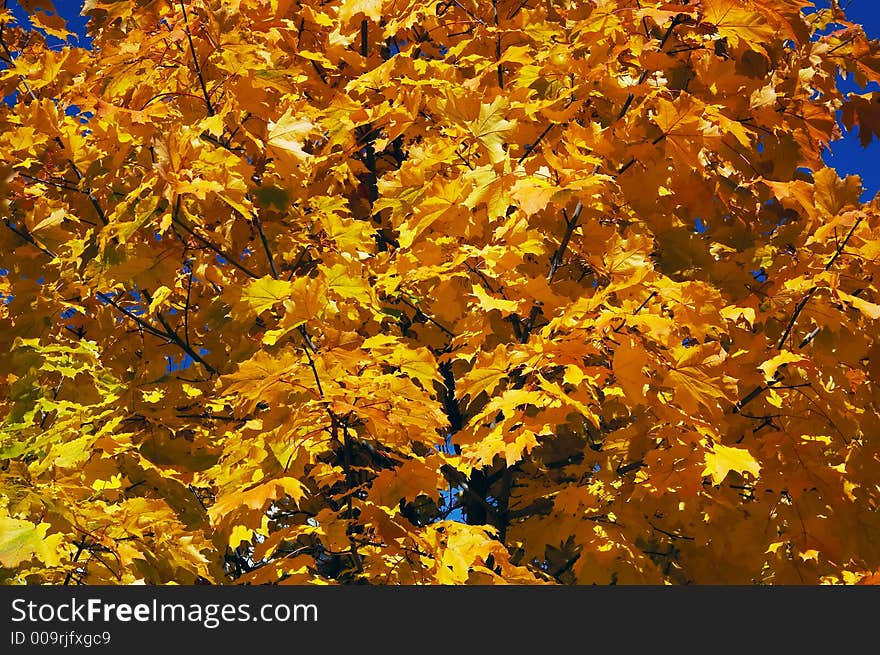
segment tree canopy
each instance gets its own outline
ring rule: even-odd
[[[851,583],[880,580],[880,220],[877,200],[863,203],[861,182],[824,166],[821,153],[840,133],[838,118],[867,144],[880,132],[880,93],[842,94],[837,76],[851,73],[863,88],[880,80],[880,46],[836,6],[816,11],[807,0],[328,0],[86,0],[90,48],[47,44],[69,34],[48,0],[22,0],[35,29],[25,30],[3,8],[0,94],[0,237],[0,409],[0,580],[6,583],[420,584]]]

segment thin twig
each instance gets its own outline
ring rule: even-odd
[[[3,37],[3,33],[6,23],[0,23],[0,43],[6,55],[7,60],[12,68],[15,66],[14,58]],[[27,92],[35,102],[37,98],[23,74],[18,74],[19,78]],[[6,8],[6,4],[4,1],[4,9]]]
[[[211,103],[209,94],[202,74],[191,33],[188,23],[188,19],[184,1],[180,0],[180,4],[183,14],[185,25],[185,31],[187,36],[191,54],[194,62],[194,67],[203,93],[208,115],[213,116],[215,112]]]
[[[189,333],[189,314],[191,298],[191,289],[193,277],[193,273],[192,262],[189,263],[189,274],[187,286],[186,304],[184,310],[184,335],[187,346],[190,346]]]
[[[568,245],[572,235],[577,226],[583,206],[579,200],[570,220],[566,220],[566,230],[562,240],[551,260],[550,269],[547,276],[548,282],[552,282],[553,278],[561,264],[564,253]]]
[[[777,345],[777,351],[782,349],[798,318],[808,302],[818,289],[818,287],[813,287],[798,303]]]
[[[96,212],[99,218],[104,225],[110,224],[104,212],[99,203],[92,193],[91,189],[88,188],[83,190]],[[76,176],[78,181],[82,181],[84,177],[72,159],[67,160]],[[59,137],[54,140],[59,144],[61,148],[65,148],[64,144]]]
[[[666,43],[671,36],[673,31],[678,24],[680,24],[680,18],[677,16],[673,18],[671,23],[661,40],[658,49],[661,53]],[[627,98],[617,118],[619,120],[624,117],[630,108],[635,98],[635,93],[630,93]],[[647,78],[649,72],[646,68],[641,75],[638,84],[642,84]]]
[[[358,571],[362,571],[362,559],[359,554],[353,530],[356,521],[353,508],[354,482],[352,463],[352,449],[351,440],[348,433],[348,427],[347,422],[343,421],[341,426],[343,434],[344,459],[343,462],[345,471],[347,492],[347,504],[349,524],[347,530],[350,543],[350,552]],[[334,429],[339,425],[336,419]]]
[[[272,277],[277,280],[279,276],[270,247],[259,216],[255,212],[253,218],[261,239],[261,241],[268,259],[270,266]]]
[[[860,216],[855,222],[845,239],[839,245],[834,254],[826,264],[824,268],[827,271],[833,265],[848,243],[848,242],[862,221],[864,217]]]
[[[32,245],[51,258],[54,259],[58,257],[53,251],[37,243],[29,231],[25,230],[23,231],[14,226],[8,219],[4,219],[4,223],[8,229],[9,229],[28,243]]]
[[[361,41],[360,48],[360,53],[362,57],[366,58],[369,52],[368,39],[368,21],[365,17],[361,22],[360,29],[360,37]]]
[[[455,334],[432,317],[427,314],[416,305],[407,300],[403,296],[399,296],[401,301],[422,316],[429,322],[433,324],[446,334],[448,336],[455,337]]]
[[[59,188],[83,194],[86,192],[75,186],[65,184],[51,180],[41,178],[22,173],[18,173],[20,177],[39,183],[47,184]]]
[[[169,336],[161,332],[139,317],[120,305],[110,296],[101,292],[97,292],[96,296],[136,323],[143,329],[154,336],[167,341]]]
[[[175,330],[173,330],[161,312],[157,310],[156,315],[158,319],[167,332],[167,337],[195,361],[203,365],[208,372],[215,375],[218,371],[205,361],[200,355],[181,339]],[[152,297],[147,289],[141,289],[142,292],[148,303],[152,303]]]
[[[201,414],[176,414],[177,418],[214,420],[224,422],[233,422],[242,424],[247,423],[247,419],[237,418],[232,416],[208,414],[209,413],[203,413]]]
[[[172,221],[183,229],[188,233],[201,242],[208,248],[222,257],[233,266],[237,268],[253,279],[260,279],[258,275],[236,261],[235,258],[229,255],[204,237],[195,232],[194,229],[184,224],[182,220],[173,216]]]
[[[303,337],[305,344],[303,349],[313,374],[314,379],[316,383],[318,393],[320,398],[324,398],[324,392],[316,366],[313,358],[310,349],[314,350],[314,347],[303,326],[300,326],[300,333]]]
[[[796,322],[808,302],[820,287],[812,287],[798,304],[781,337],[777,345],[777,350],[781,350],[793,329]],[[834,254],[824,266],[824,270],[827,272],[836,261],[843,251],[856,230],[864,218],[861,215],[855,222],[846,237],[837,247]]]
[[[534,143],[528,144],[525,148],[525,152],[520,157],[517,163],[520,164],[531,154],[535,151],[537,147],[550,130],[558,124],[554,123],[550,123],[541,133],[537,138]]]

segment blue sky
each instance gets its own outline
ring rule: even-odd
[[[858,137],[858,127],[851,132],[844,131],[844,138],[832,144],[831,150],[824,155],[826,165],[836,168],[840,174],[859,174],[866,189],[862,200],[871,200],[880,190],[880,144],[875,140],[866,148],[861,148]],[[869,38],[880,38],[880,0],[842,0],[838,3],[846,12],[850,20],[863,24]],[[848,92],[863,93],[867,91],[880,91],[880,86],[875,84],[867,89],[862,89],[850,79],[840,81],[840,88]],[[816,2],[817,6],[827,6],[828,2]]]

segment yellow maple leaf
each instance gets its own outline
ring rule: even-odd
[[[479,352],[474,365],[458,382],[456,386],[456,393],[459,398],[469,396],[473,400],[483,391],[492,392],[501,380],[505,378],[510,365],[506,348],[499,344],[493,352]]]
[[[310,156],[303,148],[305,140],[316,127],[307,117],[295,115],[295,109],[289,109],[276,121],[270,121],[268,125],[268,136],[267,143],[273,149],[291,153],[298,159],[305,160]]]
[[[628,401],[632,403],[642,403],[645,397],[644,388],[648,381],[647,375],[643,372],[647,359],[645,349],[630,339],[625,339],[615,350],[612,362],[612,368],[617,382],[627,395]]]
[[[367,280],[356,274],[352,267],[340,263],[326,269],[326,279],[328,289],[344,299],[352,299],[368,305],[372,300],[371,288]]]
[[[517,202],[521,209],[529,216],[543,210],[547,206],[551,198],[561,189],[549,181],[549,169],[544,167],[534,175],[530,175],[517,180],[512,190],[512,196]]]
[[[36,11],[29,16],[31,22],[34,26],[43,30],[49,35],[64,41],[73,34],[67,28],[66,21],[57,12],[52,15],[40,11]]]
[[[505,314],[509,314],[517,311],[520,305],[519,301],[508,300],[491,296],[481,287],[477,285],[473,287],[473,294],[477,298],[482,309],[486,311],[498,310]]]
[[[290,297],[283,302],[285,313],[282,323],[283,328],[294,327],[317,316],[327,302],[326,294],[328,285],[322,280],[314,280],[308,277],[302,277],[293,280],[290,290]]]
[[[720,313],[722,317],[735,323],[744,318],[750,328],[754,325],[756,318],[756,313],[753,307],[742,307],[735,305],[729,305],[721,310]]]
[[[876,320],[880,319],[880,305],[867,301],[859,297],[842,292],[838,290],[837,295],[843,300],[847,301],[856,309],[869,319]]]
[[[12,518],[3,507],[0,511],[0,565],[6,568],[14,568],[23,562],[35,557],[50,566],[57,565],[61,554],[60,544],[63,538],[61,533],[46,536],[51,524],[43,522],[38,525],[26,520]]]
[[[255,532],[253,529],[243,525],[235,525],[230,533],[228,540],[228,545],[232,548],[236,548],[243,542],[249,542],[252,538]]]
[[[717,409],[717,401],[727,398],[727,392],[722,384],[725,382],[719,377],[713,377],[702,368],[697,366],[690,366],[669,370],[667,379],[672,385],[675,390],[675,399],[686,412],[693,413],[699,413],[700,404],[710,410]]]
[[[797,363],[807,361],[805,356],[792,353],[784,349],[783,351],[761,364],[758,368],[764,373],[765,379],[769,381],[774,379],[779,368],[790,363]]]
[[[385,0],[343,0],[339,9],[339,20],[345,24],[352,18],[361,14],[375,22],[379,22],[382,16],[382,8]]]
[[[155,389],[148,391],[142,391],[142,397],[145,402],[152,403],[158,403],[164,396],[166,392],[162,389]]]
[[[703,21],[716,26],[720,38],[727,38],[731,45],[735,47],[742,41],[750,44],[754,43],[760,47],[763,42],[773,39],[777,29],[767,15],[755,11],[751,6],[745,5],[738,0],[703,0]]]
[[[491,103],[482,103],[479,108],[479,114],[475,120],[468,122],[468,128],[474,138],[486,149],[491,163],[495,165],[504,160],[506,154],[505,147],[505,136],[516,126],[516,121],[505,119],[505,113],[508,109],[507,100],[499,94]]]
[[[208,514],[212,521],[216,523],[240,508],[245,507],[255,510],[263,509],[268,502],[276,499],[285,494],[290,496],[296,504],[305,496],[306,490],[300,481],[291,477],[285,477],[270,480],[244,491],[236,491],[219,497],[216,501],[208,510]]]
[[[760,465],[747,449],[724,446],[716,443],[712,446],[712,450],[705,453],[705,466],[701,475],[712,475],[713,484],[720,484],[731,470],[741,473],[749,473],[757,479],[760,472]]]
[[[291,282],[283,280],[276,280],[269,276],[258,279],[251,280],[245,287],[242,293],[242,299],[248,303],[255,312],[259,313],[290,297],[293,286]]]
[[[165,302],[172,294],[172,290],[165,286],[160,286],[153,292],[151,301],[149,307],[149,313],[153,314],[163,306],[164,306]]]
[[[384,470],[374,478],[371,488],[371,496],[376,498],[378,503],[387,507],[396,507],[401,499],[413,500],[420,494],[425,494],[434,498],[438,498],[437,490],[446,486],[446,481],[435,469],[416,459],[410,459],[397,468]]]

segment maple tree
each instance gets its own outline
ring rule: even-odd
[[[880,214],[877,200],[861,202],[862,183],[823,166],[821,153],[840,133],[837,116],[867,144],[880,130],[877,93],[842,94],[836,76],[851,73],[863,87],[880,80],[880,47],[836,7],[814,11],[806,0],[453,0],[429,3],[388,0],[86,0],[90,48],[46,44],[69,34],[48,0],[22,0],[36,30],[22,30],[8,8],[0,11],[2,51],[0,133],[1,280],[0,359],[0,578],[6,583],[95,584],[144,582],[449,584],[528,583],[857,583],[880,579],[880,286]]]

